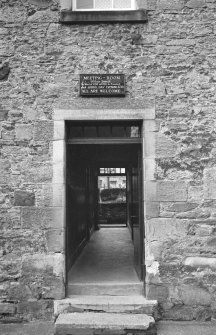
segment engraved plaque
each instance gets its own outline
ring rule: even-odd
[[[83,96],[125,96],[125,78],[123,74],[81,74],[80,77],[80,95]]]

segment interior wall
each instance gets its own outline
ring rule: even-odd
[[[85,160],[80,158],[73,149],[73,146],[68,145],[66,150],[66,234],[67,266],[67,270],[69,270],[78,255],[82,249],[83,245],[86,241],[88,237],[88,212],[87,214],[88,206],[87,193],[86,164]]]

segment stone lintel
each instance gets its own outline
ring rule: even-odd
[[[105,109],[101,110],[97,109],[55,109],[53,117],[54,121],[71,120],[80,120],[78,121],[92,120],[96,121],[101,120],[142,120],[155,120],[155,109],[153,106],[152,108],[140,109]]]

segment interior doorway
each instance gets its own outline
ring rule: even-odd
[[[98,173],[98,223],[99,227],[127,227],[127,183],[126,168],[120,168],[116,167],[110,168],[99,168]]]
[[[88,284],[99,283],[108,283],[108,290],[112,282],[131,283],[131,290],[137,289],[135,284],[143,280],[144,260],[143,236],[142,179],[142,168],[141,123],[137,122],[103,122],[68,122],[66,126],[67,134],[66,157],[66,199],[67,204],[66,211],[66,247],[67,279],[68,295],[72,294],[70,288],[76,289],[74,283]],[[87,288],[83,286],[84,291]]]

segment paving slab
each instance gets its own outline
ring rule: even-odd
[[[34,321],[36,322],[31,322],[23,324],[18,324],[12,323],[14,324],[0,324],[0,334],[3,335],[53,335],[54,333],[54,322],[50,321],[42,321],[44,322],[38,321]]]
[[[158,323],[157,328],[157,335],[216,335],[216,322],[195,322],[197,321],[192,322],[192,321],[187,322],[179,321],[180,322],[172,321],[162,321]]]
[[[212,322],[182,322],[170,321],[160,321],[157,325],[157,335],[216,335],[216,321]],[[54,335],[54,323],[51,321],[35,321],[25,324],[0,324],[0,334],[3,335]]]
[[[65,314],[60,314],[55,324],[55,329],[56,335],[73,335],[77,334],[88,335],[92,335],[96,332],[100,332],[104,333],[108,332],[111,334],[112,332],[120,334],[124,334],[127,329],[131,330],[130,334],[134,331],[143,331],[147,330],[152,327],[155,323],[153,317],[143,314],[131,314],[97,313],[67,313]]]

